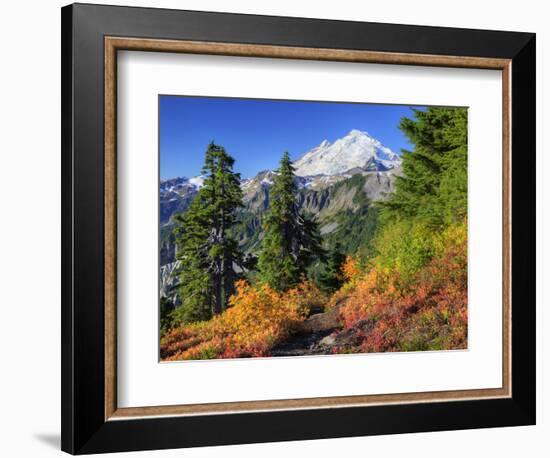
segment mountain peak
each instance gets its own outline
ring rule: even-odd
[[[297,176],[331,175],[340,174],[352,169],[368,167],[368,170],[382,171],[392,169],[399,166],[401,162],[400,157],[390,149],[386,147],[378,140],[373,137],[367,132],[356,129],[352,129],[348,134],[332,143],[325,139],[320,145],[305,153],[301,158],[294,162]]]
[[[370,137],[370,136],[367,131],[362,131],[357,129],[353,129],[346,135],[349,136],[355,136],[353,137],[360,136],[366,136]]]

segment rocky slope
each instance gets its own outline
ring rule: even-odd
[[[311,177],[306,183],[301,177],[297,178],[299,191],[297,197],[299,208],[314,215],[319,223],[321,234],[325,235],[347,230],[343,223],[346,215],[355,214],[367,208],[372,201],[382,200],[393,191],[395,178],[401,169],[394,169],[384,172],[377,172],[361,171],[352,175],[347,174]],[[263,172],[243,186],[245,207],[241,217],[242,224],[238,230],[240,244],[246,251],[253,252],[257,249],[260,238],[261,219],[269,204],[270,188],[266,178],[274,172]]]

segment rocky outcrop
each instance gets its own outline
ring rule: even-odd
[[[180,265],[180,261],[176,261],[164,265],[160,267],[159,283],[160,291],[160,296],[168,298],[176,305],[179,301],[175,289],[178,283],[178,279],[176,273]]]
[[[373,201],[381,201],[387,199],[390,194],[394,191],[396,177],[401,175],[402,172],[400,167],[388,172],[379,172],[366,174],[366,180],[363,189],[366,196]]]
[[[318,346],[322,348],[326,348],[331,350],[338,347],[340,354],[342,349],[355,349],[359,347],[367,334],[371,332],[374,327],[374,322],[370,320],[364,320],[357,323],[351,328],[334,332],[319,341]]]

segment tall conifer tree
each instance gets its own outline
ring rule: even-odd
[[[230,229],[235,223],[237,210],[242,206],[242,194],[240,186],[240,175],[233,171],[234,159],[220,146],[211,143],[208,147],[202,172],[205,178],[202,186],[186,213],[177,218],[178,225],[176,230],[178,250],[177,258],[181,261],[179,294],[183,304],[174,312],[178,320],[187,322],[209,319],[212,315],[220,313],[227,308],[229,298],[234,291],[234,283],[238,276],[236,269],[243,266],[243,255],[236,240],[230,235]]]
[[[294,179],[294,170],[289,155],[285,151],[276,172],[273,185],[270,191],[270,199],[269,208],[263,222],[264,231],[258,263],[260,281],[265,282],[275,289],[283,291],[295,286],[315,258],[323,253],[318,226],[315,220],[308,215],[299,211],[296,199],[297,188]]]

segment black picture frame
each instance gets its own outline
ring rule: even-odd
[[[62,7],[62,421],[62,450],[77,454],[326,438],[524,425],[535,425],[535,198],[535,34],[526,33],[309,19],[79,4]],[[104,228],[104,40],[105,36],[205,41],[421,54],[511,59],[512,225],[512,394],[510,398],[246,413],[164,417],[105,421]]]

